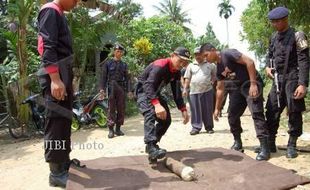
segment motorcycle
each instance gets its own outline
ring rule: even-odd
[[[21,104],[26,105],[24,104],[28,104],[31,110],[32,116],[32,121],[36,131],[41,135],[45,134],[44,133],[45,115],[45,109],[44,105],[41,105],[37,102],[39,102],[39,98],[40,94],[37,94],[30,96],[23,100]]]
[[[80,129],[81,125],[88,125],[94,123],[95,123],[100,127],[106,127],[107,121],[107,114],[108,104],[107,100],[98,100],[101,95],[100,93],[96,94],[94,97],[90,97],[87,101],[82,103],[80,98],[81,92],[78,92],[74,94],[75,99],[73,103],[73,116],[71,128],[72,132]]]

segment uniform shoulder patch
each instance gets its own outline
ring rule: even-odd
[[[300,51],[307,49],[309,46],[306,35],[303,32],[299,31],[295,33],[295,37],[296,41],[297,49],[302,50]]]

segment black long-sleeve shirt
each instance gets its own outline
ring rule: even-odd
[[[99,82],[99,88],[105,90],[108,86],[108,84],[112,81],[114,81],[122,85],[128,93],[131,90],[129,76],[128,68],[127,64],[120,60],[118,61],[114,59],[110,59],[103,64],[101,68],[101,74]]]
[[[49,73],[58,72],[58,63],[66,58],[71,56],[73,54],[72,45],[72,41],[71,34],[68,27],[68,24],[62,9],[55,3],[51,2],[46,4],[42,7],[38,16],[38,28],[39,32],[38,37],[38,51],[41,57],[41,66],[44,67],[46,72]]]
[[[166,84],[170,83],[172,92],[173,94],[174,100],[179,110],[184,111],[186,110],[186,107],[184,103],[180,87],[180,82],[181,74],[179,70],[174,70],[172,66],[172,63],[170,58],[165,58],[167,59],[161,59],[157,60],[146,67],[143,73],[139,76],[138,81],[139,82],[143,84],[142,87],[147,97],[151,102],[154,105],[158,103],[159,103],[158,97],[163,86],[168,85]]]

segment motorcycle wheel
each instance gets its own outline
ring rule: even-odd
[[[35,125],[36,129],[39,133],[39,134],[44,135],[44,129],[45,125],[44,127],[45,123],[45,117],[42,115],[37,115],[37,117],[33,117],[33,121]]]
[[[71,131],[76,131],[80,129],[80,127],[78,119],[76,115],[74,114],[72,118]]]
[[[93,114],[96,118],[96,122],[98,126],[102,128],[107,127],[107,115],[105,107],[104,107],[100,105],[96,105],[93,109],[92,112],[92,116]]]
[[[9,134],[14,138],[17,139],[23,137],[24,133],[23,135],[23,130],[22,125],[21,127],[19,123],[14,117],[10,117],[9,125],[8,126],[9,130]]]

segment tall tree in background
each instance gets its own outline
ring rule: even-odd
[[[153,7],[156,9],[162,14],[166,16],[172,21],[183,26],[187,31],[189,29],[185,27],[184,26],[185,23],[190,23],[190,18],[189,20],[187,11],[184,11],[182,10],[183,2],[179,2],[178,0],[163,0],[163,2],[161,2],[160,1],[159,6],[154,5]]]
[[[232,13],[235,9],[235,7],[230,4],[230,0],[223,0],[223,2],[218,5],[219,10],[220,8],[219,15],[220,17],[224,17],[226,21],[227,42],[227,46],[229,46],[229,34],[228,23],[228,19],[232,14]]]
[[[249,41],[249,49],[255,52],[255,55],[263,62],[268,47],[269,39],[273,31],[274,31],[269,22],[267,15],[270,10],[278,6],[284,6],[288,8],[290,12],[289,17],[289,22],[295,29],[304,31],[309,38],[310,34],[310,14],[307,13],[310,9],[310,1],[304,0],[286,1],[288,0],[252,0],[247,9],[243,13],[241,18],[241,22],[243,29],[243,31],[241,35],[243,39]]]
[[[142,15],[143,11],[141,10],[143,9],[141,5],[137,3],[134,3],[133,0],[121,0],[117,2],[115,6],[116,8],[116,10],[119,16],[118,19],[119,20],[124,24],[126,24],[130,22],[133,19],[141,15]]]
[[[241,34],[242,39],[247,41],[249,44],[249,49],[254,52],[256,56],[262,63],[264,62],[264,58],[268,47],[269,42],[269,38],[272,32],[272,28],[271,28],[267,17],[268,11],[268,7],[266,3],[261,1],[262,0],[253,0],[249,5],[248,7],[243,13],[241,17],[241,23],[243,30]]]
[[[213,31],[213,27],[209,21],[208,24],[206,28],[206,33],[203,35],[199,37],[198,37],[197,41],[197,45],[201,45],[207,42],[208,42],[215,46],[217,49],[221,50],[226,47],[222,44],[220,42],[216,36],[215,32]]]

